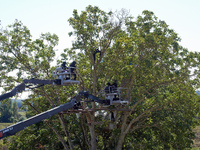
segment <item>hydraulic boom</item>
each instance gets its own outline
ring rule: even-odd
[[[5,137],[13,135],[29,126],[43,120],[48,118],[65,110],[72,108],[76,106],[80,100],[80,96],[78,95],[74,97],[69,101],[69,102],[54,108],[39,114],[28,119],[17,123],[1,130],[0,131],[0,139],[5,138]]]

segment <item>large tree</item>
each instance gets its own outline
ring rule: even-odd
[[[47,34],[42,34],[40,38],[32,40],[30,32],[28,28],[22,24],[22,22],[16,20],[14,24],[9,26],[4,30],[0,34],[0,48],[1,54],[0,59],[1,63],[0,66],[1,70],[0,74],[1,86],[6,91],[11,90],[14,86],[23,82],[23,79],[29,78],[52,79],[52,71],[51,63],[53,62],[55,55],[55,47],[58,43],[58,38],[55,34],[45,33]],[[46,86],[46,88],[34,89],[32,94],[30,94],[30,98],[24,101],[24,103],[30,112],[29,114],[32,116],[47,110],[66,101],[66,99],[61,100],[58,98],[60,92],[62,96],[63,93],[58,91],[62,89],[60,88],[54,89],[57,87]],[[60,125],[58,129],[53,125],[47,122],[45,127],[50,128],[54,131],[54,137],[57,137],[57,141],[60,141],[65,148],[67,148],[64,139],[60,134],[58,130],[60,130]],[[14,148],[32,148],[39,144],[38,141],[32,138],[34,140],[26,141],[31,143],[25,146],[19,142],[20,138],[12,139],[18,142],[17,146],[13,145]],[[62,123],[62,127],[65,128],[63,121],[63,117],[60,115],[58,115],[60,120]],[[53,148],[55,144],[51,145],[50,140],[47,143],[48,147],[50,144]],[[62,90],[66,90],[63,87]],[[47,140],[41,140],[42,142]],[[40,130],[37,131],[39,134]],[[43,124],[39,126],[44,126]],[[52,134],[48,134],[49,136]]]
[[[148,133],[140,142],[145,139],[151,134],[151,141],[159,141],[160,147],[169,147],[176,148],[187,147],[192,141],[192,133],[191,128],[197,122],[193,117],[197,112],[197,98],[195,92],[194,85],[199,83],[190,78],[192,73],[190,67],[194,67],[196,72],[199,67],[199,54],[190,52],[179,45],[180,38],[165,22],[160,20],[150,11],[145,11],[135,19],[129,16],[127,11],[123,10],[114,13],[112,12],[107,13],[96,7],[89,6],[79,15],[77,10],[74,10],[73,15],[69,20],[70,24],[74,30],[70,35],[74,35],[76,39],[71,50],[68,51],[70,55],[75,54],[74,57],[78,62],[79,67],[81,70],[81,76],[84,82],[82,84],[85,89],[93,93],[94,95],[104,87],[106,82],[117,79],[120,86],[128,89],[127,99],[129,100],[129,105],[125,106],[115,106],[114,114],[116,119],[112,124],[114,125],[112,130],[107,131],[106,126],[102,125],[95,125],[95,121],[104,121],[104,116],[95,118],[93,111],[86,116],[89,126],[91,138],[91,149],[95,149],[101,145],[103,139],[102,149],[108,149],[112,148],[119,149],[131,146],[137,148],[133,141],[137,140],[135,134],[142,129]],[[170,140],[162,142],[156,133],[163,134],[169,133]],[[101,51],[101,55],[94,59],[94,51],[97,47]],[[122,107],[130,111],[124,112],[117,111]],[[186,145],[178,144],[178,140],[184,142]],[[187,122],[183,122],[181,118],[188,118]],[[174,125],[168,123],[173,121]],[[191,138],[187,140],[186,136]],[[181,123],[181,127],[177,125]],[[172,132],[165,132],[167,130]],[[133,142],[126,142],[127,140]]]
[[[73,10],[73,16],[68,20],[73,29],[68,35],[76,37],[71,49],[65,49],[61,56],[63,60],[67,60],[69,57],[77,62],[77,66],[80,70],[80,76],[81,84],[78,86],[58,87],[54,86],[47,86],[35,89],[28,99],[23,102],[27,106],[31,116],[66,102],[79,91],[85,90],[94,95],[103,98],[100,92],[106,84],[116,78],[119,86],[125,88],[123,99],[129,101],[129,105],[119,105],[111,106],[103,110],[95,109],[98,107],[105,107],[95,103],[82,102],[84,113],[74,114],[58,114],[45,121],[32,126],[22,131],[12,139],[11,149],[32,149],[40,147],[45,147],[51,149],[89,149],[93,150],[100,149],[182,149],[190,147],[194,136],[192,130],[197,123],[195,117],[198,112],[198,97],[195,92],[198,87],[199,54],[190,52],[179,45],[180,38],[165,22],[160,20],[151,11],[143,11],[142,15],[135,18],[131,17],[125,9],[117,12],[104,12],[97,7],[89,6],[79,14],[77,10]],[[44,34],[38,39],[32,41],[30,31],[20,22],[16,21],[9,30],[3,30],[0,37],[1,84],[7,90],[11,89],[15,84],[22,81],[22,77],[27,78],[33,78],[36,72],[39,78],[50,79],[53,68],[50,64],[52,62],[55,55],[54,47],[58,41],[57,35]],[[114,120],[110,120],[109,115],[114,114]],[[13,71],[17,72],[17,76],[11,76]],[[101,50],[101,53],[95,53],[95,49]],[[191,78],[193,72],[195,76]],[[25,140],[25,134],[28,140]]]

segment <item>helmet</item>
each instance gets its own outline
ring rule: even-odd
[[[107,82],[107,85],[111,85],[110,82]]]

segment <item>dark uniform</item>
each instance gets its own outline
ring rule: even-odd
[[[100,57],[101,55],[101,51],[99,49],[95,49],[95,51],[93,53],[94,63],[96,59],[96,54],[99,53],[100,53]]]
[[[74,80],[76,80],[76,73],[74,72],[76,69],[76,61],[73,61],[70,65],[70,71],[71,75],[75,76],[74,77]]]
[[[111,85],[109,81],[107,84],[107,85],[104,90],[106,94],[107,93],[110,93],[111,89]]]
[[[61,66],[62,69],[65,70],[67,69],[66,64],[66,62],[63,62]]]
[[[117,80],[113,80],[115,81],[112,83],[112,88],[113,92],[116,92],[117,90]]]

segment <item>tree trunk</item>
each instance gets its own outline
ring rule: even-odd
[[[122,148],[125,136],[126,135],[125,132],[122,131],[119,137],[119,138],[116,149],[114,150],[122,150]]]
[[[90,144],[88,138],[86,129],[85,125],[84,121],[85,123],[85,117],[84,119],[85,115],[82,114],[81,116],[81,120],[79,121],[81,121],[81,125],[80,125],[82,129],[83,133],[83,147],[85,143],[89,146],[87,147],[90,147]]]
[[[97,80],[96,69],[96,65],[94,63],[93,74],[93,94],[96,95],[96,86],[97,82],[96,84]]]
[[[96,95],[96,88],[97,82],[96,84],[97,80],[96,70],[96,66],[94,63],[93,74],[93,95],[97,96]],[[95,106],[95,102],[92,102],[92,107],[94,110]]]
[[[97,148],[96,137],[95,128],[94,121],[95,117],[93,113],[93,111],[92,114],[89,115],[91,116],[87,116],[87,120],[88,120],[89,127],[91,138],[91,150],[96,150]]]
[[[127,131],[126,128],[127,125],[126,124],[127,119],[128,115],[129,114],[125,114],[124,113],[123,118],[122,124],[121,131],[118,141],[117,145],[116,150],[121,150],[123,145],[124,139],[127,132],[125,131]]]

